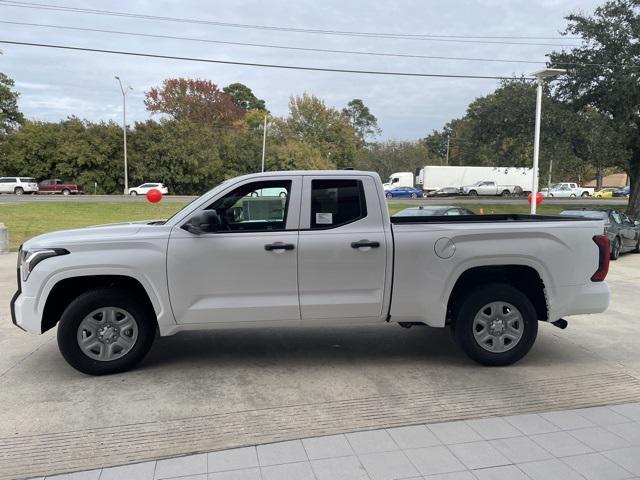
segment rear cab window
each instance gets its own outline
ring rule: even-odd
[[[327,229],[334,228],[352,223],[367,216],[367,208],[363,184],[360,179],[312,179],[311,187],[310,229]]]

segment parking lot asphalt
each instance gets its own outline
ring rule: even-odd
[[[54,329],[41,336],[26,334],[10,324],[9,300],[15,289],[15,254],[0,255],[0,405],[0,479],[18,478],[103,467],[179,455],[314,436],[425,423],[640,401],[640,324],[636,318],[640,307],[640,255],[629,254],[612,263],[609,279],[613,299],[607,313],[570,318],[566,331],[542,323],[536,345],[526,358],[512,367],[486,369],[469,361],[453,346],[447,331],[420,327],[405,329],[386,324],[366,327],[265,329],[210,332],[184,332],[172,337],[159,338],[141,366],[133,372],[105,377],[88,377],[70,368],[58,353]]]

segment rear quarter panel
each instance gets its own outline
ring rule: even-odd
[[[591,238],[603,232],[603,222],[569,221],[540,221],[531,222],[392,224],[395,245],[392,300],[390,313],[393,321],[420,321],[432,326],[445,326],[448,299],[458,278],[468,269],[483,266],[506,265],[522,265],[531,267],[536,270],[544,283],[550,318],[559,318],[566,313],[568,299],[564,293],[575,291],[582,285],[590,283],[590,278],[598,267],[598,248]],[[442,258],[436,254],[436,242],[441,239],[450,239],[456,247],[451,258]]]

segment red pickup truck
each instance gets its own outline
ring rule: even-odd
[[[40,182],[39,187],[38,193],[44,193],[61,194],[66,195],[83,193],[82,191],[82,187],[79,185],[71,183],[66,183],[59,179],[48,179]]]

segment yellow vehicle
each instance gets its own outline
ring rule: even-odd
[[[604,188],[595,192],[593,196],[596,198],[612,198],[613,196],[613,192],[617,190],[616,188]]]

